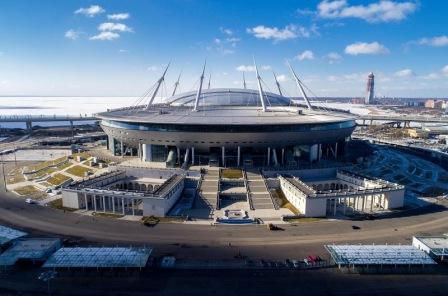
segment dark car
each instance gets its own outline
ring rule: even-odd
[[[352,229],[355,230],[359,230],[362,228],[356,225],[352,225]]]

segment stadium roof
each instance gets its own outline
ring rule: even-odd
[[[75,247],[73,248],[61,248],[49,258],[43,267],[52,268],[122,268],[126,267],[133,268],[138,268],[145,267],[152,251],[151,248],[114,247]]]
[[[199,100],[199,106],[261,106],[259,93],[257,90],[233,88],[218,88],[214,89],[202,90]],[[193,106],[197,91],[190,91],[173,96],[166,101],[166,104],[173,106]],[[286,106],[290,105],[290,99],[270,92],[264,92],[264,96],[267,106]]]
[[[5,244],[12,240],[16,239],[23,236],[27,235],[27,233],[10,228],[9,227],[3,226],[0,225],[0,246]]]
[[[417,249],[410,245],[327,245],[325,246],[335,263],[339,265],[418,265],[437,264],[429,255],[422,251]]]

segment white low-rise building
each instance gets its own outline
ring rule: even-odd
[[[96,212],[105,212],[123,215],[153,216],[162,217],[166,215],[178,200],[182,193],[184,186],[185,174],[180,174],[176,171],[164,170],[151,177],[151,172],[149,169],[142,173],[142,169],[123,168],[116,170],[78,182],[73,183],[62,189],[63,206],[68,208],[83,209]]]
[[[359,175],[343,170],[337,170],[333,177],[324,179],[317,178],[314,180],[304,181],[298,177],[294,176],[285,176],[279,175],[280,187],[287,200],[305,216],[310,217],[315,217],[336,216],[338,213],[345,214],[350,212],[371,213],[381,210],[399,208],[404,205],[404,201],[405,187],[401,185],[382,180]]]
[[[434,258],[442,261],[446,259],[448,255],[448,236],[441,236],[421,237],[417,237],[413,236],[412,243],[414,247],[427,253]]]

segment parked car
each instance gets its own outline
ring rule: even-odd
[[[352,225],[352,229],[355,230],[359,230],[362,228],[356,225]]]
[[[31,204],[37,204],[37,201],[34,200],[30,198],[27,198],[25,201],[26,203]]]

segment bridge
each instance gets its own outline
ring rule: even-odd
[[[2,115],[0,118],[0,123],[6,123],[21,122],[26,123],[27,130],[32,130],[33,121],[34,122],[69,122],[73,129],[73,122],[84,121],[94,121],[99,119],[93,116],[87,116],[78,115],[80,116],[66,115]]]
[[[375,121],[384,121],[396,123],[398,127],[402,122],[405,127],[409,127],[411,122],[426,123],[435,123],[448,124],[448,117],[437,117],[431,116],[411,115],[413,116],[407,115],[362,115],[357,118],[357,120],[363,120],[363,125],[366,125],[366,121],[369,121],[371,125]]]

